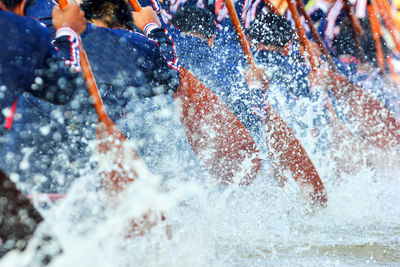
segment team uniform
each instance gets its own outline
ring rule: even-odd
[[[203,168],[199,163],[182,127],[178,113],[176,109],[173,95],[174,90],[164,91],[163,94],[153,94],[145,98],[133,98],[126,104],[124,119],[120,121],[119,125],[128,138],[133,141],[135,149],[139,155],[147,164],[151,171],[162,176],[165,181],[171,178],[178,178],[186,180],[194,178],[201,179],[207,176]],[[180,67],[180,62],[175,52],[175,45],[172,41],[173,39],[167,30],[162,28],[153,28],[155,29],[144,33],[164,49],[165,60],[168,62],[168,67],[177,71]],[[158,79],[165,75],[162,70],[153,74],[159,76]],[[156,5],[152,5],[154,10],[160,12]],[[160,91],[155,85],[152,90]]]
[[[145,35],[122,29],[110,29],[88,24],[86,30],[81,36],[82,41],[98,86],[107,113],[117,124],[128,138],[132,140],[136,150],[141,158],[143,158],[153,172],[160,173],[166,177],[171,177],[174,170],[166,171],[159,165],[171,167],[172,157],[177,154],[181,155],[174,165],[179,165],[187,159],[192,159],[193,164],[184,170],[196,170],[198,163],[183,131],[173,103],[172,94],[180,83],[179,64],[173,48],[174,44],[164,29],[149,25],[145,28]],[[86,138],[80,138],[79,134],[74,136],[72,144],[78,143],[83,139],[94,139],[94,132],[93,107],[86,104],[88,99],[84,89],[78,92],[85,101],[74,101],[63,109],[73,114],[71,122],[64,118],[66,130],[61,135],[70,140],[71,133],[79,132],[84,129],[90,134],[81,134]],[[161,110],[168,110],[173,118],[169,120],[158,116]],[[158,133],[167,133],[164,142],[160,141],[156,129],[160,128]],[[38,9],[39,13],[46,23],[48,16]],[[165,160],[160,155],[161,150],[166,151]],[[177,131],[179,128],[179,136],[176,135]],[[87,153],[86,158],[91,156]]]
[[[20,110],[17,103],[18,98],[26,93],[55,104],[66,104],[72,97],[76,88],[76,82],[80,81],[78,48],[79,44],[77,34],[68,28],[61,28],[57,32],[53,46],[50,39],[49,32],[34,19],[20,16],[0,9],[0,22],[3,26],[0,30],[1,39],[0,46],[1,51],[0,58],[0,86],[1,90],[0,97],[0,123],[1,127],[0,134],[1,155],[3,159],[0,166],[9,172],[8,163],[17,161],[12,154],[8,155],[8,147],[12,141],[10,130],[16,118],[15,114]]]
[[[64,104],[70,99],[74,92],[74,84],[67,82],[61,82],[60,79],[71,81],[78,77],[78,73],[70,71],[70,66],[79,69],[78,46],[78,37],[71,29],[63,28],[58,31],[54,44],[58,50],[51,44],[49,34],[45,28],[33,19],[20,16],[14,14],[0,9],[0,22],[3,26],[0,30],[2,38],[0,44],[0,48],[2,52],[0,56],[0,84],[2,87],[2,94],[0,100],[0,108],[3,109],[11,106],[20,95],[26,92],[46,100],[55,104]],[[3,124],[5,120],[4,111],[0,115],[0,123]]]

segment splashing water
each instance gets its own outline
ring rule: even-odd
[[[278,187],[268,167],[264,168],[254,183],[246,187],[217,185],[214,179],[201,173],[202,181],[176,172],[174,177],[165,181],[142,166],[140,171],[140,178],[131,185],[119,196],[120,205],[115,208],[109,207],[108,197],[98,189],[98,175],[92,170],[76,180],[65,198],[47,208],[40,208],[45,220],[37,230],[27,249],[23,252],[12,251],[0,261],[0,266],[33,266],[38,253],[55,255],[49,266],[268,266],[297,265],[301,266],[396,265],[400,262],[400,186],[397,170],[389,171],[364,164],[354,173],[337,173],[338,166],[326,149],[320,146],[319,139],[311,136],[310,131],[303,132],[295,124],[291,124],[315,164],[327,191],[328,203],[326,208],[318,209],[308,206],[302,198],[298,185],[289,176],[288,183],[284,188]],[[165,213],[166,221],[160,221],[144,236],[127,237],[128,221],[141,216],[150,210]],[[316,115],[310,102],[296,105],[302,113],[301,122],[310,126]],[[54,236],[54,242],[37,252],[35,243],[39,243],[44,233]],[[319,128],[320,136],[325,135],[325,142],[330,139],[329,128],[327,123]],[[170,225],[172,229],[172,239],[167,238],[166,229]],[[282,116],[289,111],[288,107],[280,107]],[[281,95],[276,94],[277,102],[282,103]],[[157,111],[163,116],[170,113]],[[185,164],[175,159],[175,164]],[[291,114],[296,114],[296,110],[291,109]],[[180,171],[183,166],[176,166]]]

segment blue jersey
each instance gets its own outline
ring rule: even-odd
[[[297,97],[304,96],[308,96],[309,90],[308,75],[309,71],[302,62],[301,62],[294,56],[285,56],[281,53],[273,51],[263,50],[258,50],[254,55],[256,61],[264,66],[269,76],[270,83],[278,84],[279,87],[286,91],[286,93],[291,94]]]
[[[17,15],[0,9],[0,34],[1,38],[0,47],[0,84],[1,91],[0,96],[0,110],[10,107],[17,98],[25,92],[27,92],[56,104],[65,104],[70,98],[74,92],[75,86],[72,81],[79,76],[76,72],[72,72],[61,57],[66,57],[69,63],[74,64],[78,64],[77,60],[71,52],[73,44],[68,36],[64,36],[57,39],[55,43],[58,47],[59,51],[57,52],[55,47],[51,43],[48,31],[38,22],[33,19]],[[0,123],[4,124],[4,114],[0,113]]]
[[[154,29],[149,32],[147,37],[139,33],[121,29],[112,29],[101,27],[88,23],[85,32],[81,34],[82,44],[86,53],[108,115],[114,120],[121,118],[124,107],[128,101],[135,98],[150,97],[156,95],[172,92],[176,90],[180,82],[179,63],[174,50],[174,44],[168,35],[165,29],[160,28]],[[28,14],[37,18],[46,24],[52,33],[51,16],[51,7],[54,4],[49,0],[37,0],[33,6],[28,10]],[[151,1],[153,6],[155,2]]]
[[[148,38],[141,34],[121,29],[111,29],[93,26],[89,24],[86,31],[81,35],[83,46],[87,55],[107,111],[110,117],[115,120],[122,117],[123,108],[129,100],[173,92],[178,88],[180,75],[179,72],[179,67],[176,56],[173,50],[173,43],[161,28],[153,30],[148,36],[154,39]]]
[[[72,179],[81,176],[83,170],[90,172],[93,167],[87,160],[91,155],[87,145],[88,141],[95,138],[95,127],[97,118],[85,85],[81,82],[81,87],[68,105],[57,107],[53,105],[29,96],[25,96],[20,99],[18,112],[22,115],[20,119],[15,121],[12,130],[12,141],[8,150],[16,153],[11,162],[7,161],[7,168],[16,172],[22,177],[29,179],[37,173],[47,173],[49,179],[37,189],[42,191],[53,192],[65,190]],[[179,83],[179,67],[173,48],[173,44],[163,29],[158,28],[148,32],[148,36],[120,29],[109,29],[87,24],[87,30],[81,35],[82,43],[87,55],[108,115],[117,122],[123,116],[125,104],[131,99],[166,93],[175,91]],[[48,25],[50,32],[55,32],[52,28],[50,17],[50,0],[37,1],[37,5],[46,2],[46,12],[39,8],[32,7],[28,10],[30,15],[35,16]],[[36,149],[29,158],[30,168],[24,171],[14,166],[25,153],[18,153],[25,148]],[[60,177],[63,183],[59,184]],[[46,134],[42,135],[44,128]]]

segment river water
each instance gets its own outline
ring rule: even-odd
[[[385,161],[392,156],[381,151],[367,164],[362,163],[350,172],[337,172],[343,169],[325,150],[320,148],[315,138],[305,135],[301,139],[316,166],[327,191],[328,201],[326,208],[310,207],[302,196],[299,187],[289,175],[287,186],[278,187],[269,168],[265,166],[254,183],[246,187],[217,185],[214,178],[204,176],[202,180],[179,177],[164,182],[159,176],[151,174],[144,165],[135,166],[139,173],[139,179],[119,196],[119,203],[111,209],[109,199],[97,186],[98,177],[96,173],[87,173],[75,182],[65,198],[45,208],[38,205],[45,220],[37,230],[34,238],[25,252],[11,252],[0,261],[0,266],[35,266],[35,258],[39,254],[50,254],[55,255],[49,266],[111,266],[322,266],[400,266],[400,178],[396,165]],[[158,223],[143,236],[128,236],[130,219],[139,218],[151,209],[153,218]],[[56,241],[36,252],[34,245],[44,233],[51,234]],[[336,151],[348,163],[358,156],[342,147]],[[171,239],[166,233],[167,228],[172,230]],[[160,221],[160,213],[165,214],[165,221]],[[56,253],[61,246],[63,253]],[[313,120],[304,116],[309,121]]]

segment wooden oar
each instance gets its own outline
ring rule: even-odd
[[[257,147],[253,139],[250,134],[237,118],[221,100],[197,78],[184,68],[181,68],[181,83],[174,95],[175,102],[181,113],[180,119],[186,134],[191,145],[199,160],[207,170],[221,182],[225,184],[234,182],[238,182],[242,185],[249,184],[255,179],[260,167],[261,161]],[[137,0],[128,0],[137,13],[142,9]]]
[[[86,85],[93,102],[94,107],[98,116],[99,120],[96,131],[97,138],[100,142],[98,147],[99,155],[99,168],[102,181],[105,190],[113,194],[122,190],[126,184],[137,178],[137,172],[131,167],[126,164],[123,164],[124,160],[130,162],[139,159],[135,151],[130,146],[126,144],[126,138],[114,123],[107,115],[104,109],[96,82],[88,61],[87,56],[82,46],[81,40],[79,40],[81,46],[80,51],[80,60],[82,72]],[[61,9],[68,6],[68,0],[58,0]]]
[[[379,11],[379,15],[380,15],[384,22],[386,27],[391,35],[394,42],[398,51],[400,51],[400,43],[396,34],[397,33],[398,34],[397,30],[395,28],[394,23],[391,16],[390,17],[390,13],[387,13],[385,9],[384,4],[382,1],[376,1],[375,3]]]
[[[348,0],[342,0],[343,6],[349,20],[352,30],[353,39],[354,39],[357,51],[358,51],[359,59],[363,64],[365,61],[365,56],[360,40],[359,35],[362,31],[361,26],[357,21],[352,11],[351,6]]]
[[[375,146],[385,150],[396,145],[400,144],[400,124],[388,108],[377,99],[364,92],[362,88],[350,81],[347,77],[331,71],[328,77],[326,77],[326,84],[335,97],[337,106],[345,113],[348,118],[352,128],[362,137]],[[293,17],[298,28],[302,28],[298,14],[295,6],[293,0],[287,0],[295,15]],[[303,39],[306,39],[305,31],[299,32]]]
[[[375,46],[377,54],[378,66],[382,75],[385,71],[385,62],[382,45],[380,38],[381,38],[382,34],[379,20],[377,16],[376,7],[372,0],[368,0],[367,6],[369,19],[373,38],[375,43]]]
[[[390,19],[399,33],[400,33],[400,23],[397,18],[393,17],[393,12],[391,4],[387,1],[389,0],[380,0],[379,2],[383,5],[386,11],[386,13],[390,18]]]
[[[296,0],[297,6],[301,13],[305,19],[306,22],[310,29],[310,30],[320,49],[323,52],[324,56],[329,64],[330,69],[336,72],[336,68],[321,38],[315,29],[311,19],[308,15],[306,11],[303,3],[302,0]],[[306,47],[308,54],[309,52],[310,61],[312,65],[313,69],[317,69],[316,62],[310,58],[314,58],[313,51],[311,51],[310,46],[307,44]],[[300,28],[302,29],[298,29],[300,32],[300,37],[302,40],[302,43],[309,43],[307,41],[302,38],[302,37],[306,36],[304,31],[303,33],[303,27]],[[289,2],[289,7],[291,8],[292,16],[294,11],[292,13],[293,6]],[[296,27],[298,28],[302,24],[298,25],[296,22]]]
[[[347,155],[354,155],[354,153],[359,153],[363,150],[357,148],[360,146],[361,142],[355,139],[354,135],[349,131],[338,117],[334,109],[330,98],[327,99],[327,110],[329,111],[330,119],[330,131],[332,136],[331,151],[338,149],[343,153],[343,151]],[[304,18],[314,38],[317,42],[320,49],[328,63],[332,72],[336,72],[336,68],[328,51],[320,36],[317,32],[310,18],[305,9],[304,4],[301,0],[296,0],[297,7]],[[352,157],[351,159],[340,158],[335,155],[335,151],[332,158],[338,163],[338,173],[344,171],[347,173],[354,173],[359,170],[359,166],[358,162],[360,157],[355,157],[357,161],[354,161]],[[308,43],[309,40],[306,37],[302,25],[296,23],[296,27],[301,27],[299,30],[302,43]],[[308,57],[314,57],[316,53],[310,49],[308,52]],[[319,67],[315,65],[311,66],[316,72],[320,71]],[[314,85],[315,82],[319,82],[321,81],[310,80],[310,83]],[[315,64],[315,61],[310,60],[311,64]],[[298,16],[296,13],[294,17]]]
[[[326,205],[327,199],[325,190],[317,171],[302,145],[288,125],[282,119],[273,108],[269,105],[268,114],[265,123],[266,136],[268,136],[267,145],[271,159],[275,168],[280,168],[283,170],[290,170],[294,179],[300,186],[303,192],[309,196],[312,204]],[[244,34],[234,7],[231,0],[225,0],[229,13],[240,43],[245,54],[249,65],[256,70],[255,62],[248,43]]]

